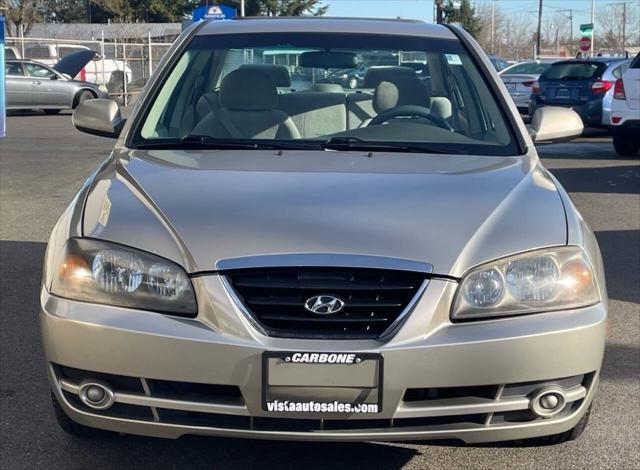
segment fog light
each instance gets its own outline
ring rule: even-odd
[[[110,408],[114,402],[114,395],[108,385],[98,382],[85,382],[80,386],[79,393],[80,400],[87,406],[94,409],[102,410]]]
[[[87,388],[86,392],[86,396],[88,400],[94,403],[99,403],[104,399],[106,394],[102,388],[95,385],[92,385]]]
[[[558,395],[552,393],[544,395],[540,399],[540,404],[544,409],[551,410],[556,409],[560,401]]]
[[[545,418],[549,418],[561,412],[565,408],[566,402],[566,396],[563,389],[560,387],[546,387],[538,391],[530,398],[530,410],[539,417]]]

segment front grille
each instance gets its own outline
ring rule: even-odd
[[[239,270],[226,273],[227,278],[246,310],[268,335],[277,337],[300,338],[359,339],[379,337],[397,320],[414,298],[426,279],[425,273],[374,269],[328,268],[260,268]],[[315,296],[332,296],[344,301],[344,308],[337,313],[319,315],[305,309],[305,302]]]

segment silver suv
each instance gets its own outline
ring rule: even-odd
[[[597,386],[604,351],[607,298],[601,258],[595,238],[560,185],[540,164],[533,143],[580,135],[582,120],[570,109],[546,107],[537,112],[527,130],[489,60],[468,34],[458,28],[410,21],[305,18],[287,19],[267,18],[198,23],[183,33],[163,60],[125,124],[114,101],[94,100],[79,105],[72,118],[77,129],[117,139],[113,152],[89,178],[55,227],[48,246],[41,296],[41,326],[54,407],[60,425],[72,434],[91,434],[99,430],[173,438],[188,434],[280,439],[345,440],[456,439],[479,442],[545,437],[555,442],[576,438],[584,430]],[[398,65],[370,68],[360,90],[346,90],[330,80],[332,71],[355,68],[375,54],[397,57]],[[407,62],[423,63],[421,78]]]

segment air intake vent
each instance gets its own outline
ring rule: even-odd
[[[226,273],[227,278],[246,310],[269,335],[278,337],[301,338],[349,339],[376,338],[383,334],[404,312],[420,290],[427,277],[424,273],[391,270],[334,268],[262,268],[238,270]]]

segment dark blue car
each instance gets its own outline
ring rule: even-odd
[[[546,106],[557,106],[571,108],[581,116],[585,127],[603,127],[603,101],[613,86],[613,81],[608,79],[607,72],[628,60],[623,58],[611,58],[597,57],[588,59],[576,59],[557,62],[539,77],[538,82],[534,84],[529,106],[530,116],[539,108]]]

